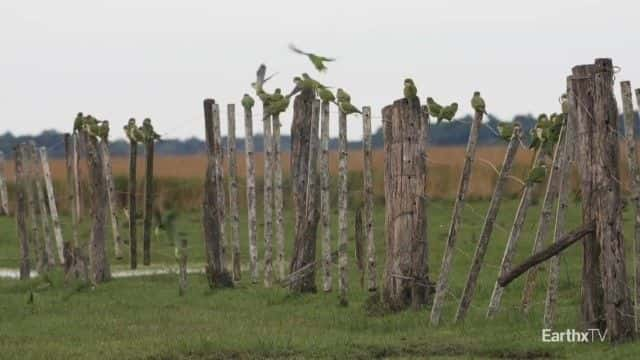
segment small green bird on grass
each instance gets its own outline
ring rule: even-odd
[[[307,56],[316,69],[320,72],[326,71],[327,69],[325,62],[330,62],[335,61],[335,59],[303,51],[298,48],[294,45],[290,43],[289,48],[295,53]]]
[[[486,104],[484,100],[481,96],[479,91],[475,91],[471,100],[471,105],[474,110],[478,112],[480,112],[486,115]]]

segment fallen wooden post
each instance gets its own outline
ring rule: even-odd
[[[560,253],[564,250],[584,237],[595,232],[595,223],[590,223],[568,233],[548,247],[526,259],[523,263],[517,266],[499,278],[498,282],[500,286],[505,287],[521,275],[526,272],[531,268]]]

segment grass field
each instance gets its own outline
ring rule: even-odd
[[[451,322],[480,229],[488,201],[473,201],[466,207],[451,279],[451,296],[447,300],[441,328],[429,327],[427,310],[406,312],[382,317],[369,317],[362,308],[368,294],[359,287],[353,256],[350,257],[350,276],[349,307],[338,307],[336,275],[334,271],[334,292],[292,297],[284,288],[265,289],[262,284],[250,285],[245,271],[241,282],[232,290],[209,290],[203,275],[190,275],[187,296],[178,297],[176,274],[113,280],[94,289],[79,289],[74,284],[64,285],[58,273],[53,276],[53,285],[45,288],[42,281],[0,280],[0,359],[47,359],[70,358],[107,359],[197,359],[250,358],[438,358],[581,358],[590,359],[637,358],[640,353],[640,344],[630,344],[613,347],[607,344],[550,344],[541,342],[542,314],[546,280],[546,271],[539,278],[533,311],[526,316],[518,311],[522,279],[517,280],[507,289],[499,317],[489,321],[484,316],[507,235],[501,228],[509,230],[517,200],[507,200],[503,205],[481,276],[474,303],[465,323],[452,326]],[[562,262],[557,329],[579,328],[581,249],[578,245],[568,250]],[[447,201],[434,201],[429,206],[430,274],[435,279],[439,269],[452,203]],[[199,213],[191,212],[181,216],[178,230],[188,233],[190,249],[189,266],[198,266],[203,263],[203,246]],[[14,220],[0,217],[0,267],[17,267],[18,252]],[[173,249],[164,239],[155,239],[152,248],[152,267],[174,266]],[[529,254],[539,210],[538,206],[531,210],[518,250],[518,262]],[[380,274],[384,263],[384,208],[377,206],[375,233]],[[243,211],[241,221],[243,267],[247,267],[246,215]],[[625,211],[627,258],[631,257],[631,212]],[[579,224],[579,204],[572,203],[568,219],[570,228]],[[290,251],[292,214],[287,214],[287,246]],[[126,269],[128,261],[111,259],[112,269]],[[35,291],[34,304],[27,304],[29,291]],[[332,225],[337,227],[337,214],[333,213]]]

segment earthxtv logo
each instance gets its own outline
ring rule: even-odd
[[[583,331],[579,331],[574,329],[567,329],[564,331],[553,331],[550,329],[542,329],[542,342],[549,343],[588,343],[598,341],[605,341],[607,334],[607,329],[603,332],[599,329],[587,329]]]

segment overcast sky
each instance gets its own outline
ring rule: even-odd
[[[557,97],[566,89],[566,76],[573,65],[593,62],[595,57],[611,57],[622,69],[616,79],[632,81],[632,85],[640,88],[640,2],[629,0],[539,0],[535,1],[461,0],[421,1],[348,1],[344,0],[302,1],[194,1],[137,0],[83,1],[7,0],[0,2],[0,134],[8,130],[16,134],[35,133],[45,129],[69,130],[78,110],[111,121],[116,139],[122,136],[120,129],[129,117],[151,117],[158,131],[169,137],[203,137],[202,98],[214,97],[226,113],[226,103],[237,103],[254,78],[257,66],[262,62],[279,74],[269,85],[290,89],[292,76],[307,71],[324,83],[349,89],[354,104],[373,106],[374,127],[378,127],[381,107],[402,96],[402,79],[412,76],[423,100],[428,94],[442,102],[459,101],[461,114],[470,113],[469,99],[475,89],[482,90],[489,111],[506,120],[517,114],[558,111]],[[287,50],[289,41],[305,49],[338,58],[326,74],[316,74],[304,58]],[[361,135],[361,123],[353,119],[349,126],[350,139]],[[291,115],[283,115],[283,133],[289,133]],[[244,134],[243,126],[238,126],[238,137]],[[238,105],[238,120],[243,119]],[[253,128],[262,129],[258,121]],[[226,133],[225,116],[222,131]]]

